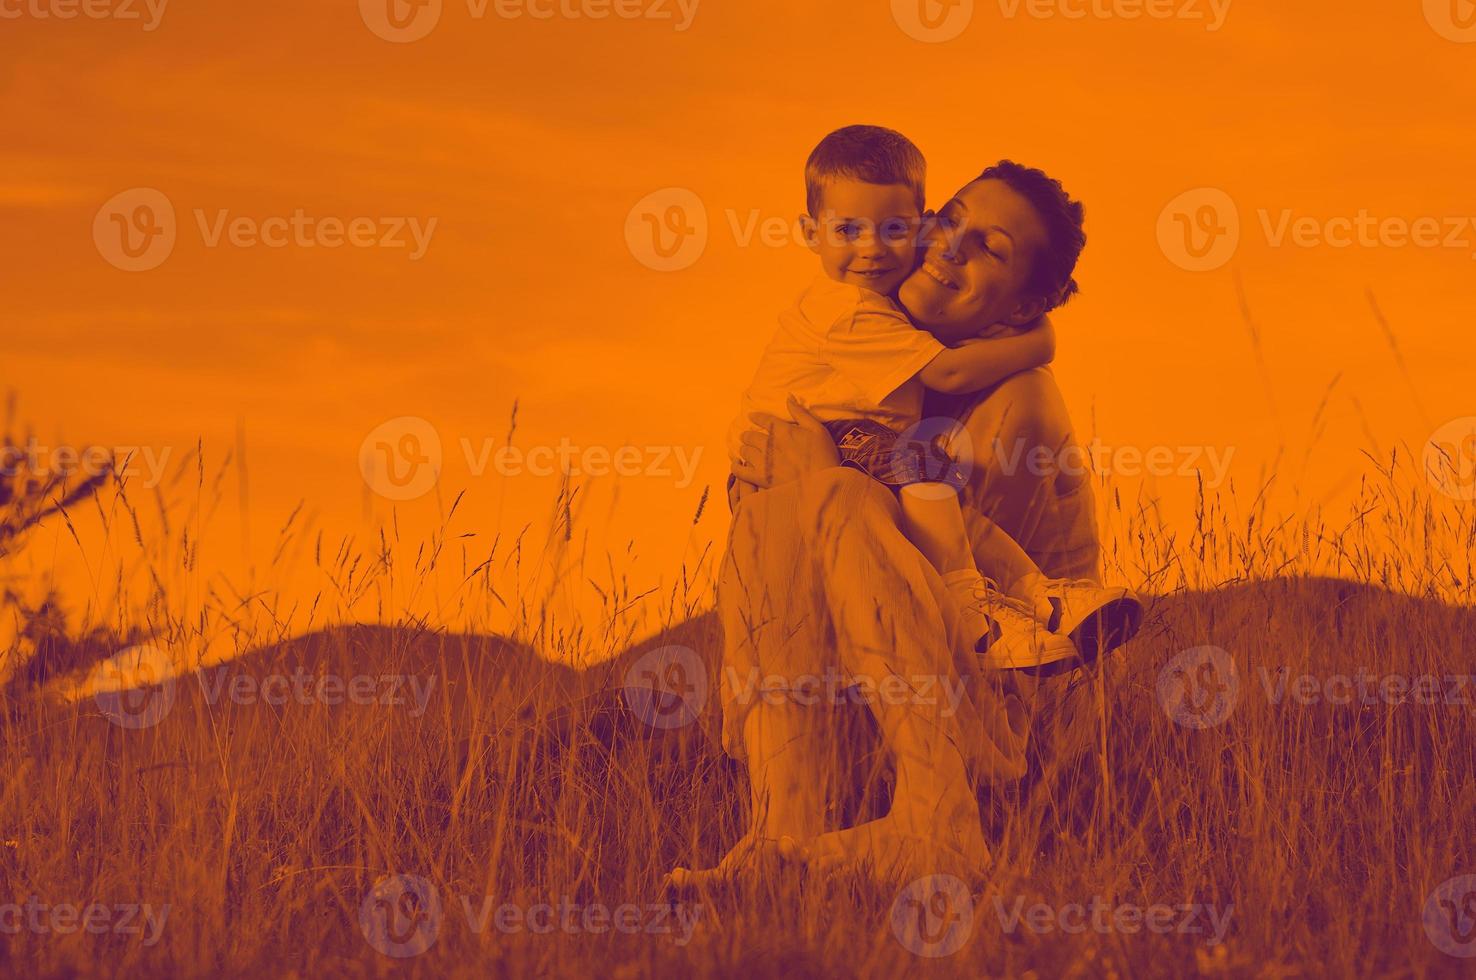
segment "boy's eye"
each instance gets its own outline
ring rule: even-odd
[[[838,230],[841,235],[846,238],[856,238],[860,233],[860,226],[856,223],[845,223],[839,226]]]
[[[891,245],[906,241],[909,230],[909,223],[902,219],[891,219],[883,224],[881,232],[884,240]]]

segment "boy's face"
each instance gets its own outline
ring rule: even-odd
[[[889,296],[914,269],[921,216],[913,190],[903,185],[882,185],[838,178],[825,186],[819,216],[802,215],[801,222],[808,246],[819,255],[827,277]]]

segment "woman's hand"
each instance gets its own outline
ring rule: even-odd
[[[741,479],[755,486],[766,489],[794,481],[812,472],[839,464],[840,458],[833,440],[821,421],[812,414],[791,395],[788,406],[794,421],[758,413],[750,418],[759,428],[747,431],[741,435],[741,458],[734,463],[734,473]]]

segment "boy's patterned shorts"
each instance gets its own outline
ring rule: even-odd
[[[967,483],[967,476],[940,443],[941,436],[930,439],[907,437],[873,420],[848,419],[825,423],[840,452],[843,465],[858,469],[885,485],[894,489],[921,483],[942,483],[960,491]]]

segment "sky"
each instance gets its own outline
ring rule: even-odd
[[[1375,456],[1473,416],[1471,307],[1476,295],[1476,7],[1466,0],[1288,4],[1261,0],[825,0],[801,4],[762,0],[498,0],[215,2],[0,0],[0,380],[43,446],[137,447],[132,485],[153,492],[144,452],[175,465],[200,446],[210,467],[235,454],[192,578],[313,596],[322,573],[274,564],[284,523],[368,542],[386,525],[413,541],[440,527],[455,497],[457,546],[484,552],[496,536],[546,538],[564,485],[557,459],[582,465],[564,564],[585,557],[558,599],[577,617],[598,604],[582,581],[625,576],[651,613],[725,531],[723,434],[776,318],[818,268],[794,236],[805,156],[826,131],[860,121],[898,128],[927,154],[931,205],[1002,157],[1045,168],[1086,204],[1089,242],[1077,275],[1083,294],[1057,316],[1057,375],[1080,434],[1104,447],[1173,448],[1175,463],[1144,482],[1124,463],[1112,477],[1163,501],[1166,520],[1185,518],[1197,483],[1178,447],[1229,460],[1215,493],[1247,495],[1273,472],[1289,481],[1284,507],[1341,499]],[[25,566],[103,604],[106,554],[52,526]]]

